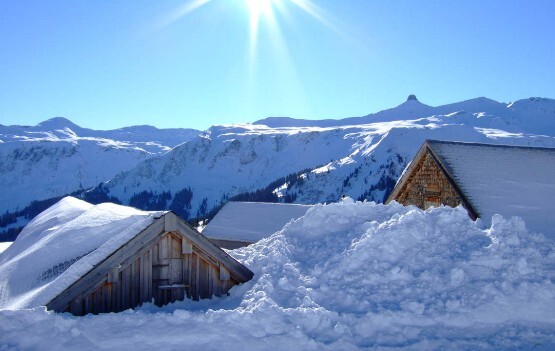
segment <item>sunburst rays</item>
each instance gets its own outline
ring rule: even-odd
[[[282,73],[282,79],[287,81],[289,87],[284,89],[295,93],[296,97],[305,95],[304,90],[288,46],[281,27],[286,23],[293,21],[292,14],[296,8],[318,22],[323,26],[337,34],[341,34],[327,13],[311,0],[190,0],[181,5],[165,18],[159,27],[168,26],[210,3],[226,1],[233,1],[244,9],[243,13],[248,14],[249,32],[245,33],[248,37],[248,71],[246,105],[250,111],[256,91],[255,86],[257,74],[259,43],[261,37],[260,33],[263,29],[268,35],[268,43],[264,43],[265,50],[270,50],[277,63],[276,69]]]

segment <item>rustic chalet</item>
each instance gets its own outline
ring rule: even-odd
[[[39,224],[31,223],[30,233],[22,232],[21,245],[27,246],[23,253],[31,259],[34,254],[38,261],[50,262],[44,267],[18,261],[18,240],[0,257],[5,258],[2,267],[13,273],[4,278],[4,283],[12,286],[11,306],[25,307],[34,305],[26,300],[22,305],[20,296],[31,296],[30,300],[51,310],[81,315],[92,313],[116,312],[136,307],[145,302],[153,301],[159,306],[187,298],[195,300],[225,295],[232,286],[251,280],[253,273],[218,247],[172,212],[146,212],[133,209],[131,215],[120,215],[127,207],[110,204],[103,204],[88,208],[65,224],[53,226],[50,232],[54,236],[48,237],[49,231],[34,233],[32,229],[45,223],[51,226],[53,218],[46,218]],[[76,241],[82,242],[82,246],[93,245],[82,249],[74,247]],[[67,248],[66,252],[58,252],[60,246],[64,245],[64,237]],[[32,238],[34,245],[23,245]],[[29,284],[21,280],[29,276]],[[9,306],[9,296],[4,303]],[[54,258],[45,256],[50,253]],[[77,250],[85,251],[82,255]],[[17,250],[11,254],[10,249]],[[56,265],[52,262],[62,262]]]
[[[473,219],[480,217],[486,222],[490,221],[494,214],[500,214],[506,217],[518,216],[524,219],[528,228],[551,236],[555,227],[555,218],[551,213],[555,207],[555,148],[527,147],[472,143],[426,140],[399,180],[386,202],[396,201],[404,205],[414,205],[423,209],[433,206],[445,205],[454,207],[460,205],[467,209],[469,216]]]
[[[247,202],[228,202],[207,225],[201,233],[207,237],[218,246],[228,249],[233,249],[249,245],[262,239],[282,229],[286,224],[303,216],[311,206],[306,205],[275,203]]]

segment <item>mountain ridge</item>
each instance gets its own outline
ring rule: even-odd
[[[2,188],[0,195],[0,213],[23,208],[34,200],[42,200],[92,187],[110,179],[122,171],[132,168],[142,161],[160,154],[166,153],[174,147],[195,137],[200,131],[189,129],[159,129],[149,126],[134,126],[108,131],[97,130],[82,128],[62,116],[43,121],[35,126],[0,126],[0,181]]]
[[[191,220],[207,218],[230,198],[303,203],[334,202],[346,194],[354,199],[382,202],[407,164],[425,139],[430,139],[550,147],[555,147],[555,99],[533,98],[518,100],[510,104],[500,103],[483,97],[437,107],[431,107],[421,103],[414,97],[396,107],[366,116],[340,120],[347,124],[340,126],[304,126],[285,126],[273,127],[257,123],[244,124],[215,125],[187,141],[162,152],[145,154],[123,168],[84,184],[76,181],[78,175],[88,175],[89,169],[55,161],[78,153],[75,145],[100,142],[95,139],[75,137],[68,128],[41,138],[65,138],[68,146],[55,151],[32,148],[36,144],[42,147],[48,142],[9,142],[0,144],[0,160],[3,156],[2,151],[23,143],[26,147],[15,153],[27,157],[26,167],[18,169],[7,177],[5,182],[15,188],[8,180],[22,176],[28,189],[51,190],[57,176],[67,187],[56,191],[75,194],[90,201],[90,195],[99,201],[114,201],[148,210],[171,209]],[[0,195],[0,211],[11,214],[10,224],[6,220],[0,229],[25,223],[24,211],[15,216],[15,204]],[[104,141],[100,148],[96,145],[93,150],[119,150],[120,155],[140,153],[141,144]],[[97,161],[103,154],[96,151],[81,157],[84,163],[101,168],[106,163]],[[18,204],[20,210],[34,200],[44,200],[55,195],[48,192],[49,196],[34,194]],[[38,161],[42,166],[40,174],[33,173]],[[1,163],[0,168],[0,180],[4,168],[11,163]],[[115,155],[109,164],[121,164]],[[19,193],[12,193],[10,198],[16,198]],[[352,125],[353,120],[364,124]],[[367,124],[368,118],[374,118],[373,122]],[[305,121],[292,119],[296,124]]]
[[[41,122],[34,126],[14,125],[0,125],[0,136],[4,136],[4,141],[16,141],[21,139],[20,133],[51,133],[56,136],[59,135],[59,131],[69,129],[79,136],[84,137],[101,138],[133,142],[157,142],[169,147],[172,147],[199,134],[201,131],[190,128],[159,128],[149,125],[138,125],[106,130],[94,129],[81,127],[65,117],[54,117]]]
[[[397,106],[392,108],[383,110],[363,116],[338,119],[328,119],[318,120],[298,119],[290,117],[270,117],[258,120],[251,124],[266,125],[273,128],[286,127],[327,127],[353,125],[380,122],[391,121],[396,119],[419,118],[427,117],[437,114],[446,114],[451,112],[466,111],[471,113],[484,112],[480,110],[486,108],[491,111],[511,114],[510,110],[515,106],[522,105],[531,102],[539,102],[555,104],[555,100],[547,98],[537,98],[533,97],[525,99],[521,99],[507,104],[490,99],[486,97],[480,97],[437,106],[433,106],[427,105],[421,102],[412,94],[416,99],[409,99]]]
[[[406,164],[426,138],[511,144],[518,145],[555,146],[555,119],[550,119],[543,124],[530,123],[531,118],[542,119],[542,116],[529,116],[488,98],[477,98],[441,107],[447,114],[435,114],[422,118],[417,114],[405,119],[407,109],[417,108],[425,110],[429,107],[413,99],[385,112],[392,115],[396,113],[401,116],[376,122],[358,125],[334,126],[272,127],[260,124],[228,125],[212,126],[200,136],[162,156],[151,159],[131,170],[117,176],[106,185],[107,193],[127,203],[138,193],[157,193],[188,189],[192,194],[187,207],[187,215],[201,217],[233,196],[262,189],[274,179],[283,178],[307,168],[312,170],[298,176],[304,179],[290,188],[284,183],[281,190],[275,189],[282,196],[300,203],[337,201],[343,193],[355,198],[381,202],[390,190]],[[545,111],[555,111],[555,100],[544,99]],[[529,107],[538,101],[529,98],[523,105]],[[538,125],[546,132],[547,136],[537,135]],[[230,184],[222,185],[223,178]]]

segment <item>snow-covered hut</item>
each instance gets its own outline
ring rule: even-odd
[[[307,205],[276,203],[250,202],[234,202],[230,201],[224,206],[208,224],[204,229],[202,233],[218,246],[228,249],[233,249],[249,245],[262,239],[282,229],[286,224],[303,216],[311,206]]]
[[[414,205],[423,209],[433,206],[445,205],[454,207],[463,204],[472,219],[481,218],[488,223],[494,214],[500,214],[506,217],[517,216],[523,218],[528,228],[533,231],[541,232],[550,237],[555,238],[555,217],[552,212],[555,207],[555,148],[547,148],[426,140],[397,183],[387,200],[389,202],[394,200],[405,205]]]
[[[0,255],[0,309],[13,309],[40,306],[59,312],[70,312],[76,315],[121,311],[153,300],[158,306],[186,298],[197,299],[225,295],[232,286],[251,280],[253,273],[203,236],[172,212],[148,212],[109,203],[95,205],[70,197],[66,197],[39,215],[26,226],[13,244]]]

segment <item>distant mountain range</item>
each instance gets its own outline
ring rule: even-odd
[[[82,128],[64,118],[58,117],[43,122],[35,126],[0,125],[0,216],[0,232],[10,229],[12,234],[30,219],[18,215],[14,223],[14,214],[25,209],[32,201],[48,199],[80,190],[93,187],[112,178],[117,174],[134,167],[144,160],[166,153],[178,144],[188,141],[199,135],[200,131],[189,129],[159,129],[149,126],[137,126],[105,131]]]
[[[394,185],[401,172],[425,139],[469,141],[538,146],[555,147],[555,99],[531,98],[507,104],[481,98],[435,107],[423,104],[411,95],[407,101],[396,107],[365,116],[335,120],[306,120],[281,117],[267,118],[250,124],[214,126],[203,132],[182,129],[162,130],[147,126],[132,127],[109,131],[98,131],[82,128],[61,117],[49,120],[34,127],[0,126],[0,175],[3,191],[0,195],[0,213],[5,212],[0,222],[0,232],[4,230],[4,238],[15,233],[34,213],[57,197],[71,193],[92,202],[109,200],[147,209],[171,209],[190,220],[207,218],[229,199],[257,201],[274,201],[308,203],[336,201],[344,194],[360,200],[383,201]]]

